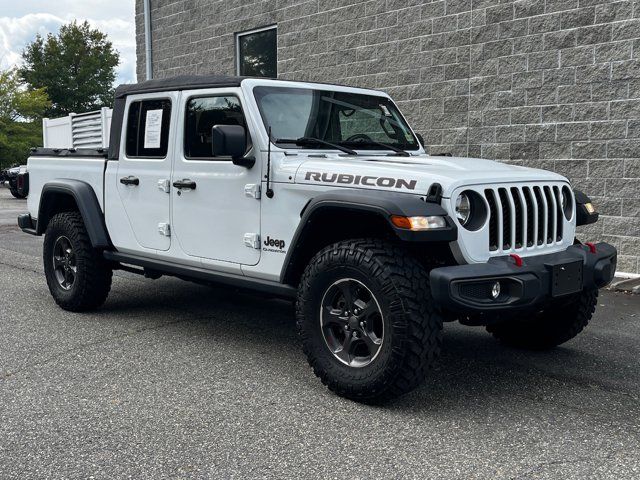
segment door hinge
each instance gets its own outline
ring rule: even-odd
[[[157,185],[158,189],[166,193],[170,193],[170,181],[167,179],[162,179],[158,180]]]
[[[244,242],[245,246],[256,249],[260,249],[260,235],[256,233],[245,233],[244,236]]]
[[[158,231],[161,235],[169,237],[171,234],[170,224],[168,223],[159,223],[158,226]]]
[[[261,193],[260,185],[258,184],[246,184],[244,188],[245,195],[248,197],[251,197],[256,199],[260,199]]]

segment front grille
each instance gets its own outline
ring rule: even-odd
[[[543,186],[527,186],[486,188],[484,192],[489,208],[489,248],[490,252],[503,251],[515,251],[539,246],[552,245],[563,241],[563,216],[561,187],[556,185],[545,185]]]

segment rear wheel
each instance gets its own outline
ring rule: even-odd
[[[314,372],[329,389],[342,396],[361,401],[374,402],[397,396],[412,390],[424,380],[427,371],[439,354],[441,343],[442,320],[431,299],[427,272],[418,262],[399,247],[377,240],[352,240],[334,244],[319,252],[307,266],[300,284],[296,309],[298,330],[309,362]]]
[[[14,197],[18,199],[22,199],[26,198],[26,196],[19,193],[17,189],[12,188],[11,187],[10,192]]]
[[[545,310],[520,321],[513,320],[488,326],[487,330],[496,338],[505,344],[516,347],[539,350],[549,349],[566,342],[578,335],[587,325],[593,315],[597,301],[598,293],[596,289],[584,291],[567,300],[555,303]]]
[[[101,305],[106,299],[110,290],[112,278],[112,270],[97,250],[93,249],[81,216],[78,212],[65,212],[56,215],[51,219],[46,230],[43,252],[44,269],[47,282],[51,294],[58,305],[64,309],[72,311],[81,311],[93,309]]]

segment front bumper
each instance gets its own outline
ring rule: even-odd
[[[574,245],[561,252],[523,258],[521,266],[517,266],[515,260],[509,256],[493,258],[486,263],[435,268],[430,274],[432,294],[437,304],[445,311],[470,315],[490,311],[515,311],[545,304],[554,299],[564,297],[583,290],[601,288],[608,284],[613,278],[616,269],[617,253],[614,247],[606,243],[599,243],[595,245]],[[499,282],[499,295],[494,287]]]

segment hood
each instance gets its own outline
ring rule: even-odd
[[[301,163],[295,175],[295,182],[303,184],[318,184],[347,187],[396,191],[425,195],[432,183],[439,183],[442,187],[444,196],[449,197],[454,190],[462,186],[521,182],[554,181],[568,181],[565,177],[549,171],[507,164],[491,160],[462,157],[419,156],[405,157],[401,156],[361,155],[356,157],[328,154],[323,158],[309,158]]]

